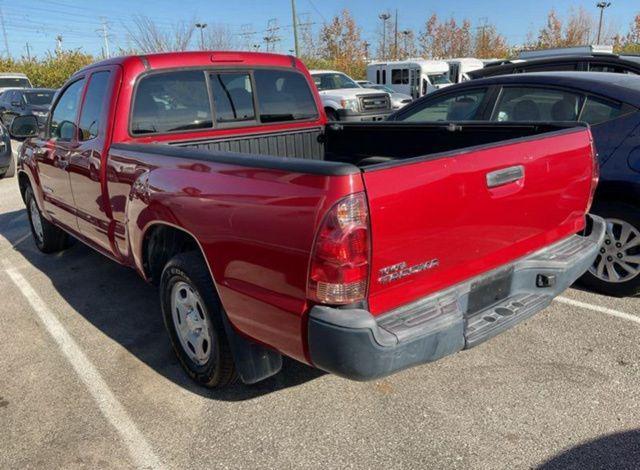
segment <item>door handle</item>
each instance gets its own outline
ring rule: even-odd
[[[486,181],[489,188],[500,186],[520,180],[524,178],[525,172],[524,166],[520,165],[517,165],[490,172],[486,174]]]

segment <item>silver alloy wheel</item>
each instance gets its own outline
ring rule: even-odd
[[[213,345],[211,333],[212,329],[206,312],[205,305],[200,296],[192,286],[185,282],[179,281],[172,287],[171,300],[172,316],[176,332],[182,347],[189,358],[198,365],[203,365],[208,362]]]
[[[607,228],[605,239],[595,260],[593,265],[589,268],[589,272],[600,280],[611,283],[620,283],[629,281],[640,274],[640,231],[632,225],[620,219],[606,218]]]
[[[30,216],[34,232],[38,240],[38,242],[42,243],[44,238],[43,230],[43,226],[39,210],[36,202],[34,198],[31,198],[29,206]]]

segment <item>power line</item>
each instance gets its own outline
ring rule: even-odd
[[[268,20],[268,26],[266,30],[267,34],[264,38],[265,46],[267,52],[275,50],[275,44],[282,39],[276,34],[280,29],[277,18],[273,18]]]

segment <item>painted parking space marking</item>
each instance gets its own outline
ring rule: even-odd
[[[630,321],[640,324],[640,317],[635,316],[631,314],[616,310],[575,300],[569,298],[563,297],[557,297],[554,301],[561,303],[602,313]]]
[[[27,280],[6,258],[2,263],[5,271],[13,283],[26,299],[46,330],[54,340],[58,347],[86,387],[105,418],[117,432],[126,446],[133,461],[137,468],[147,468],[158,469],[163,468],[159,459],[152,449],[147,441],[127,412],[111,390],[99,372],[47,305]]]

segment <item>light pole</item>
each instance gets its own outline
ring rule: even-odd
[[[205,23],[197,23],[195,24],[196,28],[200,29],[200,37],[201,41],[200,47],[201,45],[201,50],[204,50],[204,30],[207,26],[207,24]]]
[[[600,44],[601,37],[601,33],[603,21],[603,15],[604,9],[609,7],[611,6],[611,2],[607,2],[601,1],[603,2],[598,2],[596,5],[600,10],[599,24],[597,38],[597,44]]]
[[[408,39],[411,32],[410,30],[404,30],[400,33],[402,33],[404,41],[403,40],[404,48],[403,54],[405,59],[407,58],[408,54]]]
[[[383,28],[382,49],[382,59],[384,60],[386,57],[386,23],[391,17],[392,16],[388,13],[383,13],[379,15],[379,17],[383,23]]]

